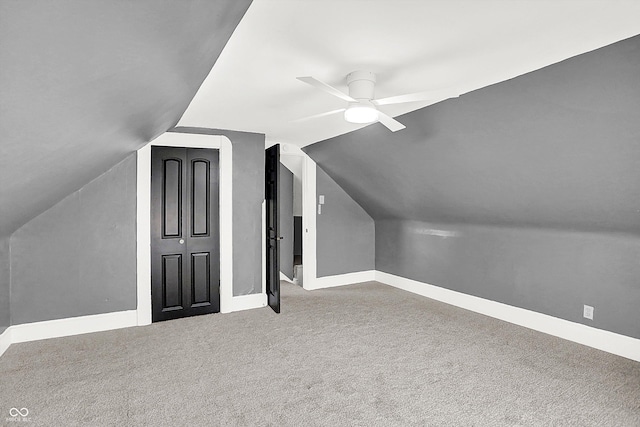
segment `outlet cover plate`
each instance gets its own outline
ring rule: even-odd
[[[593,320],[594,308],[594,307],[588,305],[584,305],[583,316],[588,319]]]

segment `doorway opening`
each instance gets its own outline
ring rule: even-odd
[[[282,243],[281,250],[281,268],[282,278],[299,286],[303,286],[303,242],[304,238],[303,219],[303,193],[304,153],[297,147],[293,147],[288,144],[281,144],[280,160],[282,165],[281,172],[281,214],[282,234],[285,238]]]

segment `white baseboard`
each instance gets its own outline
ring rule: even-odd
[[[14,325],[7,328],[0,336],[0,357],[11,344],[60,337],[138,326],[138,314],[137,310],[124,311],[68,318]],[[266,294],[253,294],[242,296],[234,296],[231,300],[229,312],[265,307],[267,303]]]
[[[0,357],[8,349],[11,344],[11,327],[9,327],[1,334],[0,335]]]
[[[292,283],[294,283],[293,279],[291,279],[281,271],[280,270],[279,276],[280,280],[283,280]]]
[[[258,294],[254,294],[239,296],[235,296],[231,299],[231,303],[230,312],[239,311],[257,308],[261,308],[267,306],[267,298],[266,293],[260,293]]]
[[[382,283],[439,301],[545,333],[601,350],[640,362],[640,340],[630,337],[599,329],[536,312],[477,297],[405,278],[387,273],[375,271],[375,280]]]
[[[10,326],[11,343],[15,343],[82,334],[137,326],[137,310],[129,310],[125,311],[84,316],[38,322]]]
[[[323,277],[317,278],[310,283],[303,283],[303,288],[309,290],[313,290],[359,283],[363,282],[374,281],[376,276],[376,270],[370,270],[368,271],[364,271]]]
[[[640,362],[640,339],[634,338],[595,328],[536,312],[504,304],[375,270],[317,278],[312,287],[304,287],[310,290],[358,283],[370,281],[375,281],[439,301],[558,337],[595,348]],[[0,357],[11,344],[30,341],[124,328],[137,325],[137,310],[124,311],[31,323],[11,326],[0,335]],[[230,311],[237,311],[265,307],[268,299],[264,293],[232,297]]]

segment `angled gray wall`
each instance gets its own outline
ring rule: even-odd
[[[594,231],[640,233],[640,217],[638,199],[640,192],[640,121],[637,116],[640,109],[640,35],[513,79],[398,117],[408,128],[392,133],[379,124],[303,148],[309,155],[376,219],[398,218],[451,223],[471,223]]]
[[[355,201],[328,175],[318,166],[316,178],[317,196],[323,195],[325,203],[321,206],[321,213],[316,212],[317,217],[316,221],[317,235],[316,247],[317,265],[317,276],[321,277],[354,272],[373,270],[375,266],[375,228],[374,221],[364,209]]]
[[[10,235],[18,228],[108,170],[131,153],[175,125],[191,101],[250,5],[252,0],[182,0],[93,1],[68,0],[55,2],[35,0],[27,2],[0,1],[0,90],[2,102],[0,117],[0,183],[0,236]]]
[[[279,206],[279,235],[284,238],[280,242],[280,271],[290,279],[293,279],[293,220],[293,196],[294,174],[285,166],[280,163],[279,183],[280,181]]]
[[[378,124],[303,149],[376,220],[376,269],[409,278],[634,337],[640,337],[640,319],[636,308],[640,302],[640,208],[637,198],[640,193],[640,120],[636,120],[640,105],[640,35],[504,82],[396,118],[408,127],[394,134]],[[594,321],[582,318],[583,304],[595,306]]]
[[[233,280],[233,296],[261,293],[262,288],[262,203],[264,199],[264,166],[265,138],[264,134],[203,128],[183,127],[176,127],[170,131],[185,133],[217,135],[223,135],[228,137],[232,143],[233,149]]]
[[[16,324],[136,309],[136,157],[134,152],[110,170],[18,229],[11,237],[11,324]],[[233,143],[234,253],[234,296],[261,292],[262,204],[264,189],[264,135],[211,130],[211,134],[228,136]],[[9,305],[2,297],[8,290],[8,280],[3,280],[3,247],[0,241],[0,326],[8,310],[3,310],[3,304]]]
[[[136,157],[134,153],[105,173],[17,230],[11,237],[11,316],[13,325],[48,320],[136,309]]]
[[[640,275],[640,237],[617,234],[592,233],[465,225],[437,224],[417,221],[379,220],[376,224],[376,266],[377,270],[534,311],[640,339],[640,287],[637,282]],[[584,304],[595,307],[593,321],[583,318]]]
[[[10,253],[9,238],[0,239],[0,334],[2,334],[6,328],[10,326]]]

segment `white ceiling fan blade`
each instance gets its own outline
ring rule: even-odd
[[[312,77],[308,76],[309,77],[297,77],[297,79],[301,81],[311,85],[326,92],[346,101],[351,102],[359,102],[353,98],[339,90],[327,84]]]
[[[452,89],[444,89],[442,90],[425,91],[390,97],[372,100],[375,105],[385,105],[421,101],[427,101],[431,100],[436,101],[458,97],[459,93]]]
[[[296,119],[291,122],[301,122],[309,120],[327,116],[343,112],[347,109],[343,108],[326,112]]]
[[[393,132],[404,129],[407,127],[388,115],[378,110],[378,119],[380,123],[381,123]]]

